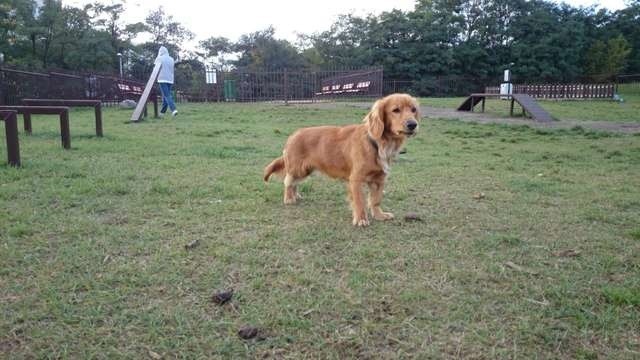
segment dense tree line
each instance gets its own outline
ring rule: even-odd
[[[109,5],[97,3],[81,8],[65,6],[58,0],[44,0],[41,7],[33,0],[0,0],[0,50],[4,55],[5,63],[34,68],[55,68],[118,73],[120,53],[127,74],[143,76],[149,69],[159,44],[164,44],[179,58],[178,75],[186,81],[201,76],[206,63],[225,69],[240,67],[256,70],[281,68],[296,69],[354,68],[383,65],[386,78],[414,80],[432,76],[458,76],[464,78],[497,79],[504,68],[511,67],[518,81],[573,81],[585,78],[608,78],[620,73],[640,73],[640,0],[630,0],[624,9],[614,12],[602,9],[575,7],[543,0],[417,0],[413,10],[407,12],[396,10],[363,17],[348,15],[340,16],[326,31],[301,36],[297,44],[276,38],[273,27],[245,35],[235,41],[222,37],[212,37],[201,41],[196,51],[182,48],[184,42],[196,36],[160,8],[137,23],[125,24],[121,18],[126,6],[122,2]],[[147,42],[135,44],[131,40],[144,33]]]
[[[318,65],[342,65],[375,64],[384,65],[385,75],[395,78],[418,79],[425,75],[457,75],[471,77],[497,77],[503,69],[510,66],[520,81],[573,81],[585,76],[609,77],[622,72],[640,73],[640,1],[631,2],[625,9],[614,12],[589,8],[575,8],[568,5],[539,0],[418,0],[413,12],[394,11],[364,18],[343,15],[328,31],[307,37],[311,45],[309,59]]]

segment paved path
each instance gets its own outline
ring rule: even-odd
[[[487,124],[525,125],[538,129],[568,129],[579,126],[585,129],[589,129],[598,131],[619,132],[631,134],[640,133],[640,122],[634,123],[626,123],[607,121],[590,121],[568,120],[545,122],[538,122],[527,118],[517,117],[501,117],[486,113],[459,111],[452,109],[421,106],[421,113],[428,118],[434,118],[458,120],[466,122],[473,122]],[[372,103],[360,102],[355,103],[339,102],[329,102],[325,103],[312,103],[297,106],[309,106],[319,108],[334,108],[342,106],[348,106],[360,108],[369,108]]]

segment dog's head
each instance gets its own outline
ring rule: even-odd
[[[418,122],[420,118],[419,109],[419,105],[416,99],[407,94],[393,94],[376,101],[371,110],[365,119],[369,134],[373,138],[379,140],[384,136],[388,136],[394,138],[404,138],[414,135],[418,129]]]

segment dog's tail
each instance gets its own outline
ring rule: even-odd
[[[282,176],[284,171],[285,166],[284,159],[283,157],[279,157],[271,162],[270,164],[265,167],[264,172],[264,176],[263,178],[266,183],[274,172],[278,175]]]

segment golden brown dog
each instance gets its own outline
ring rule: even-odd
[[[389,170],[390,163],[402,146],[406,138],[415,134],[418,129],[419,107],[416,99],[406,94],[392,94],[375,102],[362,124],[339,127],[333,126],[322,126],[299,129],[287,139],[282,156],[272,161],[264,170],[264,180],[268,181],[271,175],[275,173],[284,177],[284,204],[294,204],[300,196],[297,190],[297,185],[315,170],[319,171],[331,177],[348,181],[348,189],[353,215],[353,226],[365,226],[369,224],[364,204],[363,187],[366,183],[369,189],[369,207],[375,220],[386,220],[394,218],[392,213],[382,211],[380,206],[383,194],[384,183]]]

